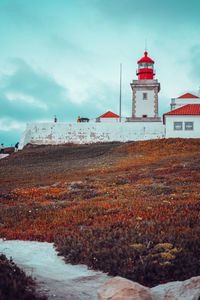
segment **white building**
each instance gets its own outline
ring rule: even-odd
[[[177,98],[172,98],[171,101],[171,110],[173,110],[181,107],[188,104],[200,104],[200,99],[199,97],[189,93],[187,93]]]
[[[169,112],[164,114],[163,117],[163,123],[165,124],[166,128],[166,138],[200,138],[200,104],[188,104],[186,105]]]

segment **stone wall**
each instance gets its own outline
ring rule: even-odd
[[[137,123],[135,122],[119,123],[55,123],[48,122],[50,123],[28,123],[25,131],[20,142],[19,149],[22,149],[27,143],[38,144],[54,144],[73,143],[77,144],[94,143],[101,142],[122,141],[120,142],[143,140],[162,138],[165,137],[165,126],[160,122],[156,122]]]

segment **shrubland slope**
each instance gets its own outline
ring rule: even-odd
[[[1,231],[0,236],[9,239],[25,239],[54,242],[61,255],[65,257],[66,262],[87,264],[91,268],[102,270],[113,275],[119,275],[150,286],[163,282],[174,280],[183,280],[196,275],[200,275],[200,163],[200,139],[164,139],[158,140],[124,143],[113,143],[86,145],[26,146],[24,150],[13,154],[0,161],[0,225]]]

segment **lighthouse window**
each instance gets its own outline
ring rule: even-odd
[[[143,63],[139,64],[139,69],[144,68],[154,69],[153,68],[153,64],[149,63]]]
[[[153,69],[153,64],[150,64],[149,62],[148,67],[149,68]]]
[[[145,68],[145,64],[144,63],[140,63],[142,64],[139,64],[139,70],[141,68]]]
[[[193,130],[193,122],[185,122],[185,130]]]
[[[147,100],[147,93],[143,93],[143,100]]]
[[[182,122],[174,122],[174,130],[182,130],[183,129],[182,126]]]

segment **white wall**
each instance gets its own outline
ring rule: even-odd
[[[139,90],[136,91],[136,106],[135,117],[142,117],[143,115],[147,115],[147,117],[155,117],[154,108],[154,100],[155,102],[154,96],[155,94],[154,90],[147,90],[143,89],[145,90],[140,91],[142,90],[137,91]],[[147,93],[147,100],[143,100],[143,93]]]
[[[55,123],[30,123],[28,124],[20,142],[19,149],[22,149],[27,143],[40,144],[50,144],[73,143],[81,144],[88,143],[120,141],[122,142],[162,138],[166,137],[165,136],[165,126],[160,122],[145,122],[109,123]]]
[[[167,115],[165,116],[166,130],[166,138],[171,138],[169,137],[176,138],[200,138],[200,116],[193,116],[195,115],[189,116],[179,116],[171,115]],[[183,122],[183,129],[181,130],[174,130],[174,122]],[[184,122],[193,122],[194,125],[193,130],[185,130],[185,126]]]
[[[115,123],[119,123],[120,122],[120,118],[100,118],[100,123],[112,123],[110,122]],[[126,120],[126,118],[121,118],[121,122],[125,122]]]
[[[120,123],[120,118],[100,118],[99,121],[96,120],[99,118],[94,118],[96,119],[91,119],[90,118],[89,123],[97,123],[95,122],[106,123]],[[128,121],[127,120],[127,118],[125,117],[121,117],[121,123],[124,122]]]
[[[171,104],[173,104],[174,108],[173,106],[173,110],[181,107],[188,104],[200,104],[200,98],[172,98],[171,100]]]

